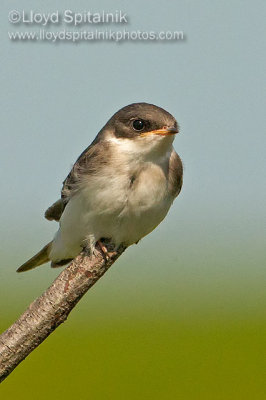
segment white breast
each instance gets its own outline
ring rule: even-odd
[[[112,161],[111,165],[105,166],[97,175],[89,176],[80,189],[69,201],[60,220],[60,228],[55,237],[50,256],[53,261],[75,257],[87,240],[92,246],[101,238],[111,238],[116,245],[123,243],[130,245],[136,242],[153,230],[165,218],[174,198],[168,193],[166,173],[170,154],[170,150],[161,155],[157,155],[154,159],[145,157],[140,151],[136,151],[136,156],[122,149],[115,143],[117,155]]]
[[[115,237],[118,242],[125,242],[128,244],[133,244],[153,230],[165,217],[170,207],[173,200],[167,190],[167,181],[163,170],[160,166],[150,163],[143,168],[137,176],[131,187],[128,196],[127,202],[121,213],[119,214],[118,221],[116,225]]]

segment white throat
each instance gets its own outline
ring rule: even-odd
[[[124,156],[128,158],[128,161],[132,160],[141,161],[149,161],[157,163],[170,157],[172,150],[172,144],[174,137],[172,136],[163,137],[153,135],[155,136],[149,136],[131,139],[129,138],[121,138],[111,137],[108,139],[116,148],[119,155]]]

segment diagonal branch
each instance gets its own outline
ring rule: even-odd
[[[90,256],[88,249],[84,249],[73,261],[68,267],[64,269],[49,288],[38,298],[34,301],[13,325],[0,336],[0,382],[4,380],[13,370],[22,361],[38,346],[62,323],[66,320],[70,312],[81,298],[97,281],[110,267],[123,252],[126,248],[122,246],[109,257],[105,257],[97,247],[94,255]]]

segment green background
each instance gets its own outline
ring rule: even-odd
[[[1,1],[1,108],[1,143],[0,150],[1,208],[0,327],[3,331],[23,312],[27,305],[50,285],[59,272],[46,266],[24,274],[15,274],[16,268],[52,238],[57,226],[43,218],[43,211],[58,198],[62,182],[76,158],[91,141],[110,116],[121,107],[134,101],[146,101],[162,106],[176,117],[181,127],[181,133],[175,138],[175,147],[185,164],[184,187],[165,221],[149,236],[130,248],[80,302],[67,320],[4,381],[0,389],[1,399],[171,399],[264,400],[266,396],[266,347],[265,196],[265,99],[262,94],[265,81],[265,1],[259,1],[134,1],[48,1]],[[8,12],[13,9],[51,12],[57,10],[125,11],[131,20],[126,28],[132,30],[183,30],[186,36],[184,41],[176,43],[73,43],[10,42],[7,31],[39,30],[38,26],[27,27],[8,23]],[[66,26],[51,27],[47,29],[58,30]]]

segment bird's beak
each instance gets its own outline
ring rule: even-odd
[[[171,135],[177,134],[179,132],[177,127],[171,126],[173,127],[170,127],[166,126],[162,128],[157,130],[154,130],[142,133],[141,136],[158,135],[166,136]]]

